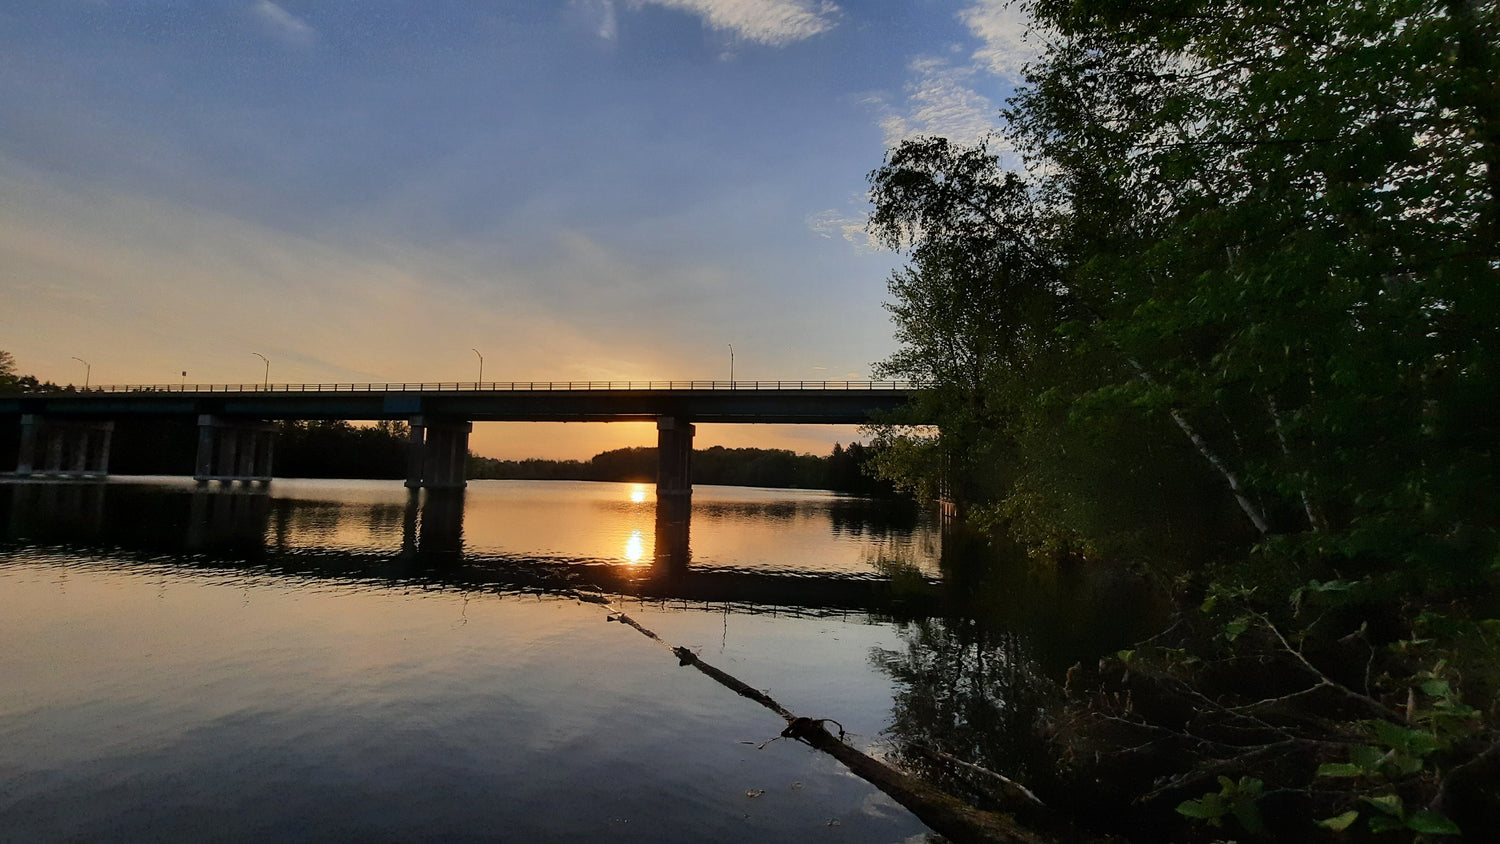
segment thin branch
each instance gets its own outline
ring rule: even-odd
[[[1290,644],[1273,622],[1262,613],[1252,613],[1254,617],[1261,621],[1275,636],[1287,653],[1291,654],[1306,670],[1319,679],[1316,687],[1331,687],[1351,698],[1359,701],[1388,719],[1400,723],[1407,723],[1405,715],[1394,710],[1369,695],[1357,692],[1330,678],[1305,658],[1301,652]]]

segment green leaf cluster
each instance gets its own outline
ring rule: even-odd
[[[1362,804],[1376,811],[1364,813],[1368,829],[1376,834],[1404,830],[1427,835],[1461,835],[1461,830],[1453,821],[1437,811],[1424,809],[1408,813],[1400,796],[1394,793],[1375,796],[1366,796],[1361,799]],[[1318,826],[1329,830],[1340,831],[1348,829],[1361,817],[1361,810],[1351,809],[1340,814],[1316,821]]]
[[[1431,731],[1403,727],[1385,720],[1374,720],[1369,724],[1375,744],[1354,745],[1349,749],[1347,762],[1321,764],[1316,772],[1319,777],[1359,777],[1377,781],[1396,780],[1423,770],[1429,757],[1447,744]]]
[[[1262,796],[1265,789],[1261,780],[1243,776],[1237,781],[1221,775],[1218,779],[1220,791],[1206,793],[1200,798],[1187,800],[1177,806],[1176,812],[1186,817],[1205,821],[1214,827],[1222,826],[1225,818],[1232,817],[1246,832],[1257,833],[1263,832],[1265,827],[1257,802]]]

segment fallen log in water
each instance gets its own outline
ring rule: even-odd
[[[672,645],[625,613],[615,610],[608,619],[631,627],[672,651],[682,666],[690,665],[727,688],[780,715],[788,724],[780,735],[799,740],[835,758],[852,772],[878,788],[906,808],[935,831],[955,842],[1012,842],[1027,844],[1085,839],[1078,832],[1063,825],[1049,826],[1045,833],[1022,826],[1010,815],[978,809],[927,783],[862,752],[833,735],[823,726],[827,719],[814,719],[796,716],[768,695],[701,659],[691,649]],[[580,599],[608,605],[600,596],[579,594]]]

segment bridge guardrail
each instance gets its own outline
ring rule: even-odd
[[[211,394],[220,393],[429,392],[650,391],[703,390],[719,391],[878,390],[915,390],[918,385],[908,381],[779,381],[578,381],[516,382],[430,382],[418,383],[396,382],[289,384],[178,384],[100,385],[35,393],[30,395],[80,395],[136,393]]]

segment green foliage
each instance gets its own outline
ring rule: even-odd
[[[1260,780],[1243,776],[1237,781],[1221,775],[1218,780],[1221,790],[1204,794],[1201,798],[1188,800],[1178,805],[1176,811],[1185,817],[1207,821],[1211,826],[1220,827],[1226,817],[1233,817],[1244,830],[1251,833],[1261,833],[1266,829],[1257,804],[1264,791],[1263,784]]]
[[[1320,827],[1336,831],[1341,831],[1346,829],[1358,819],[1360,813],[1356,810],[1351,810],[1332,817],[1319,820],[1315,823]]]
[[[1375,743],[1350,746],[1346,763],[1323,763],[1317,770],[1317,776],[1336,778],[1363,778],[1380,782],[1397,780],[1423,770],[1432,754],[1445,747],[1446,743],[1433,733],[1426,730],[1406,728],[1385,720],[1369,721],[1369,728]]]
[[[1495,421],[1478,416],[1478,395],[1496,393],[1496,323],[1497,219],[1500,149],[1494,92],[1496,3],[1360,2],[1333,5],[1231,2],[1206,13],[1199,3],[1037,2],[1030,10],[1062,33],[1008,111],[1016,142],[1051,173],[1039,189],[1067,212],[1067,228],[1054,247],[1071,257],[1062,283],[1095,318],[1077,327],[1093,348],[1111,349],[1140,369],[1091,393],[1093,408],[1173,409],[1196,430],[1226,483],[1239,487],[1242,510],[1260,514],[1268,532],[1318,534],[1310,548],[1368,562],[1455,571],[1469,554],[1493,547]],[[1456,527],[1490,537],[1458,545]]]
[[[1404,830],[1429,835],[1461,835],[1461,829],[1451,820],[1439,812],[1426,809],[1408,813],[1400,796],[1392,793],[1375,796],[1366,796],[1361,799],[1363,804],[1376,810],[1372,813],[1366,813],[1366,824],[1370,831],[1377,834]],[[1356,822],[1361,815],[1359,810],[1351,809],[1339,815],[1317,821],[1317,826],[1336,831],[1346,830]]]
[[[944,460],[943,445],[935,433],[927,434],[920,431],[892,426],[873,426],[864,431],[872,436],[872,454],[868,466],[875,477],[891,483],[897,489],[925,500],[945,496],[942,480]]]
[[[901,348],[875,368],[877,376],[908,379],[926,387],[908,412],[872,427],[877,475],[921,497],[942,497],[962,502],[975,524],[1008,530],[1042,556],[1150,553],[1165,558],[1205,546],[1202,525],[1218,522],[1222,504],[1204,493],[1205,479],[1175,432],[1143,413],[1098,412],[1081,400],[1122,364],[1116,356],[1090,351],[1068,337],[1067,327],[1088,316],[1062,284],[1063,255],[1055,249],[1060,220],[1017,175],[1007,173],[985,146],[959,147],[937,137],[902,144],[871,177],[876,206],[870,230],[887,243],[909,251],[913,266],[892,275],[889,304]],[[914,420],[939,420],[935,429],[903,426]],[[1164,543],[1159,515],[1168,513]],[[1099,495],[1101,481],[1111,486],[1111,494]]]
[[[941,487],[1045,544],[1100,553],[1142,547],[1125,502],[1152,496],[1155,511],[1187,524],[1193,503],[1241,513],[1243,532],[1220,530],[1227,543],[1266,541],[1293,555],[1346,561],[1354,572],[1420,568],[1440,586],[1470,583],[1500,561],[1499,417],[1491,409],[1500,386],[1500,101],[1495,86],[1500,3],[1373,0],[1323,4],[1031,0],[1026,9],[1055,34],[1007,111],[1007,139],[1029,160],[1025,173],[1003,166],[988,141],[968,148],[937,137],[904,142],[873,175],[871,233],[912,258],[889,282],[899,348],[879,369],[930,388],[919,410],[939,425],[930,445],[939,460],[907,461],[889,472],[911,488]],[[1155,491],[1142,475],[1170,465],[1161,475],[1172,492]]]
[[[1320,796],[1326,806],[1345,809],[1341,813],[1313,821],[1320,827],[1343,831],[1361,820],[1372,834],[1402,830],[1427,834],[1458,834],[1455,821],[1433,810],[1406,811],[1402,799],[1420,795],[1425,802],[1466,755],[1495,741],[1476,708],[1466,703],[1457,678],[1464,676],[1448,663],[1454,642],[1463,634],[1485,635],[1486,626],[1427,609],[1405,623],[1431,636],[1399,638],[1378,649],[1367,641],[1373,636],[1369,617],[1390,612],[1393,603],[1391,587],[1402,579],[1370,576],[1354,580],[1313,580],[1291,591],[1292,623],[1299,617],[1316,619],[1312,625],[1291,630],[1289,639],[1274,627],[1265,612],[1274,612],[1276,589],[1215,582],[1200,609],[1215,622],[1224,651],[1243,658],[1256,656],[1256,639],[1279,647],[1314,685],[1307,691],[1328,688],[1385,716],[1347,722],[1331,720],[1321,742],[1344,745],[1338,753],[1322,755],[1311,792]],[[1358,639],[1370,648],[1364,679],[1365,693],[1347,688],[1308,660],[1303,651],[1337,653]],[[1362,618],[1353,632],[1339,637],[1337,629],[1316,629],[1341,619],[1347,624]],[[1465,654],[1466,664],[1484,664],[1493,655],[1477,649]]]

